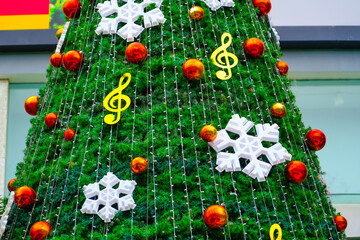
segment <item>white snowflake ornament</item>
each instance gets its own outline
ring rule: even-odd
[[[292,156],[288,152],[279,142],[279,126],[276,124],[259,124],[255,125],[257,136],[248,135],[248,131],[254,126],[254,122],[248,121],[245,117],[240,118],[238,114],[234,114],[224,130],[219,131],[217,137],[213,142],[209,142],[209,144],[217,153],[216,169],[220,172],[227,171],[241,171],[241,168],[239,159],[241,158],[251,160],[242,171],[254,179],[257,178],[259,182],[264,181],[266,176],[267,178],[272,166],[285,162],[286,160],[290,161]],[[240,135],[236,140],[231,139],[226,131]],[[275,143],[274,145],[269,148],[263,147],[262,143],[263,141]],[[270,164],[258,159],[261,155],[265,155],[270,163]],[[234,153],[220,152],[230,147],[234,148]]]
[[[106,1],[103,3],[99,3],[97,6],[98,11],[102,18],[96,30],[95,31],[98,35],[102,33],[105,34],[114,34],[116,33],[124,39],[127,39],[128,42],[134,41],[134,38],[138,37],[144,29],[143,27],[135,23],[141,15],[143,17],[145,29],[154,26],[155,26],[166,21],[163,14],[159,8],[162,4],[162,0],[145,0],[139,4],[134,2],[134,0],[121,0],[128,3],[120,7],[117,0],[112,0],[110,1]],[[155,3],[156,8],[148,12],[145,12],[144,9],[152,3]],[[126,24],[118,30],[118,24],[122,22]],[[116,14],[114,18],[110,18],[109,16],[114,15],[112,14]]]
[[[83,187],[86,199],[82,207],[81,212],[84,214],[97,214],[105,222],[110,222],[114,217],[118,211],[126,211],[132,209],[136,207],[132,194],[137,184],[134,180],[119,180],[112,172],[108,172],[100,181],[99,183],[95,183],[87,185]],[[118,189],[112,188],[119,183],[120,183]],[[106,188],[100,191],[100,184],[101,185]],[[126,195],[120,198],[120,194],[124,194]]]
[[[223,6],[226,7],[234,7],[235,5],[234,1],[232,0],[203,0],[203,1],[212,11],[216,11],[217,10],[221,7]]]

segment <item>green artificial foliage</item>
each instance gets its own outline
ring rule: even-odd
[[[47,73],[48,81],[46,87],[40,91],[41,105],[38,115],[31,120],[32,124],[27,140],[24,161],[17,166],[17,186],[29,185],[38,193],[36,204],[28,210],[13,207],[3,239],[29,239],[30,228],[35,222],[48,220],[54,229],[49,238],[56,239],[248,239],[269,239],[269,230],[272,224],[280,223],[283,233],[283,239],[344,239],[344,234],[337,232],[332,220],[335,215],[334,209],[329,202],[316,155],[308,149],[304,141],[305,135],[309,129],[302,124],[300,111],[295,105],[295,97],[289,90],[290,80],[278,74],[275,64],[281,56],[280,48],[274,43],[273,33],[266,18],[260,16],[250,0],[236,0],[233,8],[224,7],[212,12],[203,1],[175,0],[164,0],[161,9],[167,19],[165,23],[144,30],[137,40],[148,48],[148,59],[140,65],[130,64],[125,58],[126,41],[115,35],[96,35],[95,30],[101,18],[96,9],[96,5],[105,0],[95,1],[82,0],[82,14],[79,19],[72,19],[61,53],[73,50],[83,51],[84,63],[78,72],[69,72],[63,67],[56,69],[50,66]],[[292,155],[292,159],[304,162],[308,170],[308,178],[301,184],[290,183],[284,176],[285,163],[273,166],[266,181],[258,182],[242,172],[220,172],[216,170],[216,153],[200,136],[201,127],[212,123],[218,130],[224,129],[234,113],[258,123],[277,123],[280,127],[280,142]],[[82,214],[80,210],[85,200],[83,186],[100,180],[109,170],[122,180],[134,180],[138,183],[132,196],[137,205],[134,210],[118,212],[112,222],[106,223],[96,215]],[[103,108],[103,98],[118,86],[120,77],[127,72],[132,75],[131,84],[121,93],[130,97],[132,102],[129,108],[121,113],[121,122],[111,126],[103,122],[104,115],[111,114]],[[232,69],[233,77],[225,82],[217,79],[215,74],[220,69],[212,64],[210,54],[221,45],[221,35],[228,31],[233,37],[232,45],[226,50],[235,54],[239,60],[238,66]],[[210,229],[203,223],[203,213],[207,207],[223,203],[229,215],[229,223],[222,229]],[[200,81],[188,82],[182,74],[182,63],[191,58],[201,59],[205,67],[205,74]],[[265,44],[265,54],[257,60],[244,56],[243,45],[249,37],[259,37]],[[130,168],[131,159],[139,156],[149,159],[149,169],[144,175],[133,174]],[[288,113],[282,120],[271,117],[269,109],[275,102],[284,102]],[[189,8],[193,5],[201,6],[206,13],[201,21],[193,21],[188,16]],[[44,118],[50,112],[58,113],[60,119],[54,129],[45,127]],[[75,129],[76,133],[74,140],[65,142],[63,136],[67,128]],[[241,167],[245,168],[246,160],[241,159]]]

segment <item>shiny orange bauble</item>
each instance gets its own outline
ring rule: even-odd
[[[255,7],[259,8],[261,16],[262,15],[266,15],[270,12],[271,8],[271,4],[270,0],[254,0],[253,3]]]
[[[199,21],[200,20],[204,17],[204,10],[199,6],[193,6],[189,11],[189,15],[191,19]]]
[[[131,162],[131,168],[133,172],[137,174],[141,174],[145,172],[148,168],[148,161],[141,157],[135,157]]]
[[[64,132],[64,137],[65,141],[69,141],[73,139],[75,135],[75,130],[71,129],[69,129]]]
[[[56,124],[58,119],[58,115],[55,113],[50,113],[48,114],[47,114],[44,121],[45,121],[45,125],[50,128],[53,128]]]
[[[320,150],[325,146],[326,142],[326,138],[325,134],[321,131],[317,129],[311,129],[306,135],[306,142],[309,148],[316,151]]]
[[[63,28],[59,28],[61,29],[58,29],[55,35],[58,40],[59,40],[62,34],[64,29]]]
[[[39,106],[39,101],[40,97],[36,96],[31,96],[27,98],[24,104],[25,111],[30,115],[34,116],[38,114],[37,113]]]
[[[271,106],[270,111],[271,115],[276,118],[281,118],[285,116],[286,114],[286,109],[284,104],[282,103],[276,103]]]
[[[7,186],[9,191],[10,192],[14,191],[16,188],[14,185],[15,181],[16,183],[16,178],[12,179],[9,181]]]
[[[223,206],[219,205],[212,205],[205,210],[203,218],[204,221],[207,226],[212,229],[220,229],[222,228],[227,224],[228,220],[228,214],[226,210]]]
[[[48,222],[40,221],[32,225],[31,229],[30,230],[30,236],[31,240],[41,240],[46,239],[50,235],[53,228],[52,227]]]
[[[36,199],[37,196],[35,191],[31,187],[25,186],[21,186],[23,187],[19,187],[15,192],[14,200],[17,206],[21,208],[28,208],[32,206],[35,203]]]
[[[202,139],[208,142],[214,141],[216,139],[217,135],[217,129],[212,125],[206,125],[201,129],[200,134]]]
[[[134,42],[127,46],[125,53],[126,59],[130,62],[135,64],[139,64],[145,61],[147,57],[147,49],[143,44],[138,42]]]
[[[63,55],[63,59],[62,61],[63,65],[67,70],[72,71],[74,72],[79,70],[83,62],[83,57],[81,53],[75,50],[71,50]]]
[[[347,226],[347,222],[346,218],[345,218],[342,216],[335,216],[334,220],[337,230],[341,232],[345,230]]]
[[[71,18],[75,18],[79,17],[81,10],[82,5],[81,4],[78,0],[67,0],[63,5],[63,11],[66,17]]]
[[[276,64],[276,66],[281,75],[286,75],[288,73],[289,69],[289,67],[287,63],[283,61],[278,61]]]
[[[205,69],[203,64],[200,60],[194,59],[189,59],[183,64],[182,68],[182,72],[185,77],[189,80],[193,81],[198,80],[200,80],[204,74]]]
[[[293,161],[292,161],[286,165],[285,170],[285,177],[291,182],[296,183],[300,183],[304,181],[306,179],[307,175],[307,168],[305,164],[300,161],[295,161],[297,160]]]
[[[60,53],[54,53],[50,58],[50,62],[53,67],[58,68],[61,66],[62,60],[63,55]]]
[[[245,41],[244,46],[243,46],[245,54],[253,58],[258,58],[262,56],[265,48],[263,43],[260,39],[256,38],[251,38]]]

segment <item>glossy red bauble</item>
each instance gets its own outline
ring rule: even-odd
[[[45,125],[50,128],[53,128],[56,124],[58,119],[58,115],[55,113],[50,113],[48,114],[47,114],[44,121],[45,121]]]
[[[203,64],[200,60],[194,59],[189,59],[183,64],[182,68],[182,72],[183,74],[188,80],[193,81],[200,80],[204,74],[205,69]]]
[[[71,129],[69,129],[64,132],[64,137],[65,141],[69,141],[73,139],[75,135],[75,130]]]
[[[15,177],[14,179],[12,179],[9,181],[7,186],[9,191],[10,192],[14,191],[16,188],[14,185],[14,184],[16,181]]]
[[[292,161],[286,165],[285,170],[285,176],[289,181],[293,183],[297,183],[297,184],[302,182],[306,179],[307,175],[307,168],[305,164],[300,161],[298,161],[294,160],[296,161]]]
[[[79,17],[81,10],[82,5],[81,4],[78,0],[67,0],[63,5],[63,11],[66,17],[71,18],[75,18]]]
[[[126,59],[130,62],[135,64],[139,64],[145,61],[147,57],[147,49],[143,44],[138,42],[134,42],[127,46],[125,53]]]
[[[271,8],[271,4],[270,0],[254,0],[253,3],[255,7],[259,8],[260,12],[260,15],[266,15],[270,12]]]
[[[262,56],[265,48],[263,43],[260,39],[256,38],[250,38],[245,42],[243,47],[246,54],[247,55],[253,58],[258,58]]]
[[[311,129],[306,135],[306,142],[309,148],[316,151],[320,150],[325,146],[326,142],[326,138],[325,134],[321,131],[317,129]]]
[[[276,66],[281,75],[286,75],[288,73],[289,69],[289,67],[287,63],[283,61],[278,61],[276,64]]]
[[[53,67],[58,68],[61,66],[62,60],[63,55],[60,53],[54,53],[50,58],[50,62]]]
[[[14,196],[14,200],[17,206],[21,208],[28,208],[32,206],[35,203],[36,199],[37,196],[35,190],[30,187],[26,186],[22,186],[17,189]]]
[[[75,50],[71,50],[63,55],[63,59],[62,61],[63,65],[67,70],[75,72],[79,70],[83,62],[83,57],[81,53]]]
[[[134,173],[139,174],[145,173],[148,168],[148,160],[145,159],[141,157],[135,157],[131,162],[131,168]]]
[[[28,98],[27,98],[24,104],[25,111],[30,115],[34,116],[38,114],[37,113],[39,106],[39,101],[40,97],[36,96],[32,96]]]
[[[48,238],[51,233],[52,229],[53,229],[51,225],[48,222],[40,221],[32,225],[32,226],[30,230],[30,236],[31,240],[42,240]]]
[[[212,205],[205,210],[203,218],[204,221],[207,226],[212,229],[220,229],[222,228],[227,224],[228,220],[228,214],[226,210],[223,206],[219,205]]]
[[[347,226],[347,222],[346,218],[345,218],[342,216],[335,216],[334,220],[337,230],[341,232],[345,230]]]

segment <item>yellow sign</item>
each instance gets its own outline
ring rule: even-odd
[[[217,77],[222,80],[227,80],[231,78],[232,76],[231,68],[235,67],[238,63],[238,60],[237,56],[232,53],[227,52],[226,49],[231,45],[232,41],[232,36],[228,33],[224,33],[221,38],[222,45],[213,52],[210,58],[211,58],[213,64],[220,68],[227,69],[228,69],[228,73],[222,70],[217,71],[216,74]],[[229,59],[229,57],[230,58],[234,61],[231,65]],[[227,37],[229,41],[225,42],[225,40]],[[221,59],[225,58],[225,62]]]
[[[120,121],[121,116],[121,112],[125,110],[130,106],[131,100],[128,96],[122,94],[122,92],[129,84],[131,80],[131,74],[129,73],[125,73],[120,79],[119,83],[119,87],[115,89],[106,96],[103,102],[105,109],[111,112],[116,113],[114,114],[109,114],[104,117],[104,119],[105,123],[111,125],[115,124]],[[121,108],[122,101],[125,101],[125,106]],[[123,84],[122,84],[125,78],[129,79]]]
[[[270,239],[273,240],[274,240],[274,237],[275,230],[278,230],[278,236],[275,240],[281,240],[282,238],[282,230],[279,224],[273,224],[270,229],[269,235],[270,233]]]

